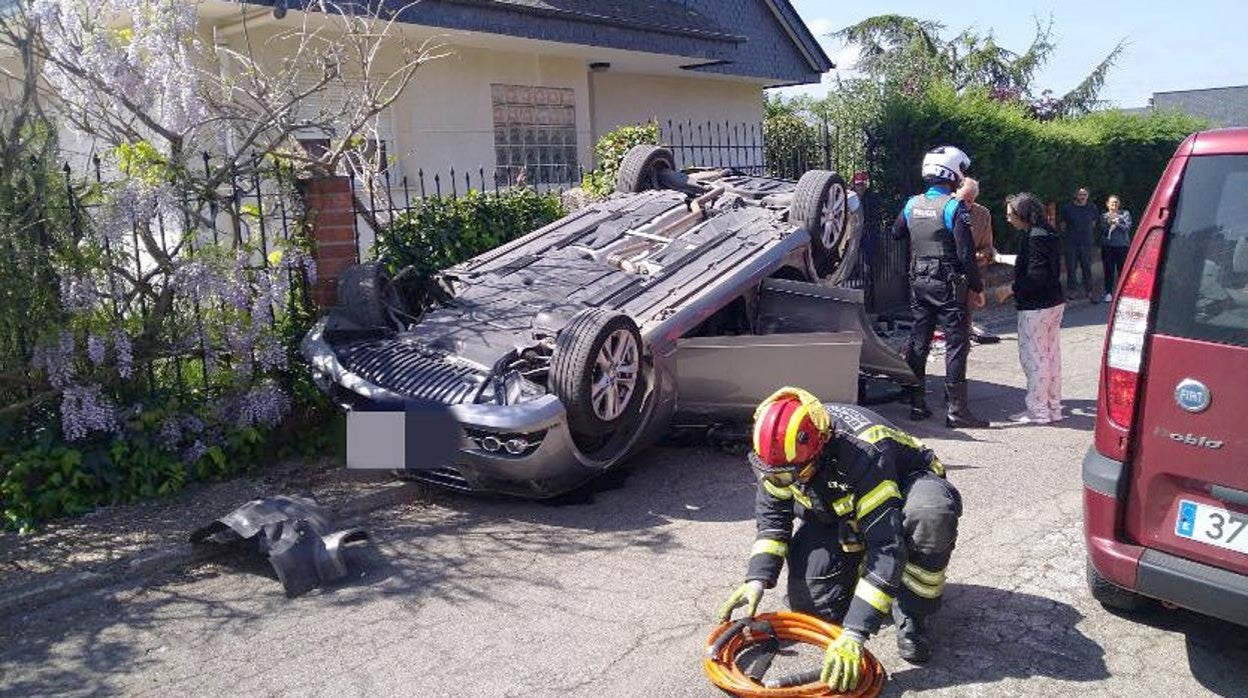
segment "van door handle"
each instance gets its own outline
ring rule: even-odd
[[[1213,497],[1225,502],[1238,504],[1242,506],[1248,506],[1248,492],[1218,485],[1212,485],[1210,491]]]

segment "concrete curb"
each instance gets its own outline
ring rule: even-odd
[[[235,551],[232,547],[212,544],[194,545],[188,542],[166,544],[113,560],[104,569],[64,573],[11,589],[0,590],[0,616],[35,609],[71,596],[126,582],[138,581],[165,573],[192,568],[227,556]],[[370,513],[412,501],[420,489],[397,483],[358,500],[350,501],[334,512],[338,526],[342,528],[360,526]]]

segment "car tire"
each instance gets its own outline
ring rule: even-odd
[[[640,413],[645,386],[642,368],[643,346],[639,330],[631,318],[621,313],[594,308],[581,312],[558,334],[550,365],[549,388],[561,401],[566,411],[569,429],[580,443],[592,443],[632,426]]]
[[[822,170],[809,170],[799,178],[789,210],[789,221],[807,230],[811,238],[811,248],[816,270],[821,277],[832,273],[839,262],[839,251],[850,224],[850,212],[848,208],[848,192],[843,178],[833,172]]]
[[[383,266],[377,261],[347,267],[340,278],[337,290],[337,310],[351,321],[364,327],[375,328],[389,327],[393,325],[392,312],[401,306],[397,290]]]
[[[1086,564],[1087,581],[1091,595],[1105,608],[1125,612],[1134,612],[1139,610],[1150,602],[1147,598],[1124,589],[1107,580],[1098,573],[1089,560]]]
[[[660,177],[662,170],[675,170],[674,157],[669,149],[651,145],[638,145],[632,147],[625,155],[620,164],[617,173],[615,189],[617,193],[638,193],[649,190],[662,188]]]

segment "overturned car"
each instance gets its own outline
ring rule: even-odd
[[[836,173],[809,170],[797,183],[724,170],[678,171],[667,149],[638,145],[623,159],[614,196],[441,273],[431,289],[433,301],[418,310],[404,308],[391,281],[375,263],[352,268],[341,278],[337,306],[308,333],[302,347],[320,384],[348,413],[348,466],[401,468],[407,475],[452,488],[543,498],[564,493],[621,462],[673,426],[747,421],[753,407],[780,385],[799,383],[830,401],[856,402],[861,375],[883,376],[906,386],[917,382],[902,358],[871,331],[859,291],[836,287],[862,228],[859,202]],[[416,400],[445,405],[460,428],[457,446],[445,461],[431,463],[402,406]],[[377,429],[379,413],[391,427]]]

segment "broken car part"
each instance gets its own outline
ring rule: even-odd
[[[310,498],[276,496],[251,501],[208,525],[193,532],[190,538],[191,543],[236,544],[255,538],[257,551],[267,556],[284,588],[288,597],[295,597],[317,586],[342,579],[348,573],[342,553],[345,545],[369,540],[367,532],[361,528],[334,529],[332,518],[327,511]]]

